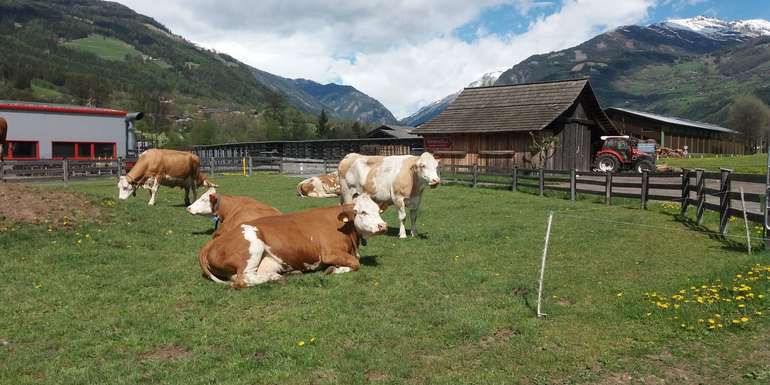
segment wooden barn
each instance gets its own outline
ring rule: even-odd
[[[411,133],[414,127],[410,126],[401,126],[389,124],[384,124],[368,132],[365,136],[367,138],[387,138],[410,139],[420,139],[420,137]]]
[[[654,139],[660,146],[675,149],[683,149],[687,146],[688,153],[733,154],[744,154],[744,145],[738,132],[716,125],[674,117],[665,116],[622,108],[608,108],[604,111],[612,121],[614,125],[621,133],[642,139]]]
[[[581,79],[501,86],[466,88],[446,110],[430,121],[414,129],[412,133],[424,136],[425,149],[440,157],[444,164],[477,165],[492,167],[510,167],[515,166],[527,168],[543,167],[548,169],[589,171],[592,167],[592,155],[602,135],[614,135],[618,133],[602,109],[587,79]],[[549,152],[541,155],[537,150],[537,144],[556,136]]]

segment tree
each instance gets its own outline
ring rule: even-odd
[[[745,95],[737,97],[729,109],[728,118],[728,126],[744,135],[744,142],[750,147],[752,151],[760,151],[766,147],[768,132],[770,129],[770,108],[760,99],[752,95]]]
[[[328,118],[325,112],[325,109],[322,109],[321,113],[320,113],[316,127],[317,129],[317,133],[320,138],[327,138],[329,134]]]

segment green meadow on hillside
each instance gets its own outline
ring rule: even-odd
[[[309,273],[245,290],[235,290],[200,278],[197,251],[210,237],[211,221],[185,213],[180,190],[160,189],[157,206],[148,208],[146,191],[127,201],[117,201],[113,179],[71,183],[67,189],[82,193],[105,213],[101,224],[85,223],[68,230],[42,225],[8,225],[0,230],[3,269],[0,296],[0,384],[148,383],[201,384],[447,384],[656,383],[761,384],[770,376],[769,257],[765,251],[748,257],[740,237],[725,239],[694,231],[675,218],[676,207],[655,205],[648,212],[621,205],[608,207],[583,200],[575,202],[525,193],[447,185],[425,192],[419,220],[423,237],[398,240],[395,210],[383,214],[391,227],[389,234],[371,239],[361,250],[362,270],[340,275]],[[223,193],[252,196],[285,212],[336,204],[336,200],[301,199],[295,196],[296,179],[272,175],[213,177]],[[544,319],[535,318],[536,286],[548,210],[556,210],[545,282]],[[47,185],[41,188],[66,189],[61,186]]]

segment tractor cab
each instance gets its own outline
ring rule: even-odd
[[[639,149],[639,140],[627,136],[601,136],[603,142],[602,147],[595,155],[595,167],[598,171],[605,172],[617,172],[623,170],[632,170],[636,172],[651,171],[655,169],[655,158]]]

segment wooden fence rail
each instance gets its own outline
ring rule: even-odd
[[[118,176],[125,173],[125,163],[123,159],[115,160],[10,160],[0,163],[0,180],[9,182],[18,181],[31,181],[60,180],[67,182],[73,178],[105,176]]]

